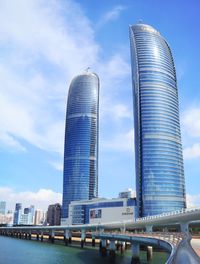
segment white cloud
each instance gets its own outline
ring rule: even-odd
[[[187,194],[186,196],[187,208],[198,207],[200,206],[200,194],[194,195]]]
[[[58,162],[53,161],[49,161],[49,162],[55,169],[59,171],[63,171],[63,162],[60,162],[56,161]]]
[[[113,94],[117,93],[124,82],[130,74],[130,65],[127,63],[122,54],[117,53],[101,62],[100,55],[100,45],[95,41],[94,33],[90,22],[81,10],[80,6],[70,0],[66,1],[59,1],[49,0],[47,5],[45,0],[19,0],[13,1],[9,0],[1,3],[0,14],[0,46],[1,50],[0,73],[0,81],[1,85],[0,96],[0,103],[2,111],[0,113],[0,147],[5,146],[9,149],[17,151],[24,151],[26,142],[50,153],[57,153],[56,161],[49,162],[55,169],[61,169],[61,167],[57,162],[58,159],[62,159],[64,144],[64,128],[67,92],[70,81],[72,77],[80,72],[89,65],[99,74],[101,83],[100,104],[100,112],[103,111],[104,102],[107,102],[105,109],[108,113],[107,117],[114,111],[118,119],[123,118],[128,118],[131,114],[127,106],[114,98]],[[107,20],[116,19],[124,7],[118,6],[106,15]]]
[[[187,160],[192,159],[199,158],[200,156],[200,144],[198,143],[196,143],[191,146],[193,147],[188,147],[183,150],[183,153],[184,159],[189,159]]]
[[[63,154],[63,142],[65,105],[67,94],[68,84],[73,74],[78,73],[88,65],[96,64],[97,59],[98,49],[98,45],[94,40],[94,34],[90,26],[90,22],[84,15],[78,5],[75,4],[70,1],[48,1],[48,6],[44,0],[16,1],[11,1],[1,2],[0,15],[0,46],[4,48],[1,49],[0,76],[1,87],[0,96],[0,102],[2,111],[0,113],[0,132],[2,136],[0,142],[18,150],[24,149],[20,140],[24,140],[44,150],[57,152]]]
[[[63,2],[59,1],[49,1],[47,6],[43,0],[18,1],[14,1],[8,1],[1,3],[0,16],[0,36],[1,44],[5,50],[1,59],[0,70],[0,80],[2,89],[0,95],[1,105],[4,110],[1,114],[0,119],[0,125],[1,133],[15,135],[15,140],[20,139],[24,139],[33,144],[41,148],[53,148],[61,152],[61,146],[56,146],[56,142],[54,139],[63,133],[64,119],[64,114],[68,85],[71,77],[76,74],[89,65],[95,66],[101,74],[103,84],[107,83],[107,87],[114,83],[112,82],[124,78],[129,71],[128,65],[118,53],[104,63],[100,62],[98,56],[99,47],[94,38],[94,33],[91,28],[89,20],[85,17],[78,5],[68,1]],[[57,115],[62,108],[62,119]],[[107,73],[105,79],[104,76],[105,71]]]
[[[40,55],[50,62],[54,63],[70,72],[77,69],[75,62],[79,65],[82,66],[89,62],[93,63],[96,58],[98,47],[94,41],[93,36],[93,32],[90,26],[90,22],[84,15],[78,5],[69,0],[64,2],[49,0],[47,6],[46,1],[40,0],[22,0],[13,1],[9,0],[1,3],[0,15],[1,19],[0,35],[2,41],[6,41],[11,43],[15,43],[15,47],[33,56],[33,59],[37,60]]]
[[[183,112],[181,120],[182,120],[183,136],[183,140],[185,143],[184,145],[186,146],[183,151],[184,158],[188,160],[191,159],[195,159],[200,157],[200,142],[199,144],[200,136],[200,108],[194,105],[184,112]]]
[[[185,74],[187,70],[187,64],[186,60],[182,59],[182,60],[177,61],[176,65],[176,69],[177,79],[180,81]]]
[[[101,27],[107,23],[111,21],[117,20],[119,17],[122,11],[126,9],[126,7],[121,5],[118,5],[116,6],[111,10],[105,13],[101,18],[97,25],[98,28]]]
[[[3,132],[2,136],[0,132],[0,134],[1,142],[3,146],[6,145],[4,146],[8,146],[12,148],[13,150],[18,151],[25,151],[25,148],[21,145],[19,141],[15,140],[16,139],[12,136],[8,134],[4,134]]]
[[[122,134],[115,135],[112,139],[108,140],[104,140],[100,143],[100,147],[103,151],[104,149],[108,150],[123,151],[134,152],[134,132],[135,131],[131,130],[129,132]]]
[[[124,79],[131,74],[130,67],[130,66],[125,60],[121,54],[115,54],[106,61],[104,63],[100,63],[98,66],[98,71],[103,80],[103,83],[106,82],[106,85],[109,81],[109,85],[112,89],[114,88],[113,86],[120,82]],[[114,83],[111,82],[115,81],[114,82]]]
[[[120,104],[118,104],[114,106],[113,109],[113,114],[115,114],[117,118],[124,118],[124,117],[128,118],[132,118],[132,111],[130,111],[126,105]]]
[[[130,110],[130,106],[122,99],[124,92],[128,85],[126,80],[129,80],[130,74],[130,66],[121,54],[116,54],[103,63],[98,64],[97,72],[99,73],[100,79],[100,120],[104,119],[108,117],[110,123],[110,117],[114,118],[114,121],[119,121],[119,119],[128,118],[132,118],[132,107]],[[131,92],[131,87],[130,89],[130,95],[132,95]],[[132,100],[130,105],[132,106]],[[131,81],[129,85],[131,86]]]
[[[128,106],[122,103],[117,103],[109,101],[106,101],[102,103],[102,110],[100,110],[101,118],[102,119],[104,119],[106,117],[113,121],[118,122],[124,119],[125,118],[132,119],[133,117],[132,109],[130,110]]]
[[[35,192],[29,191],[21,192],[17,192],[14,190],[10,188],[6,187],[0,187],[0,200],[5,200],[7,204],[7,209],[9,209],[14,210],[15,206],[15,203],[19,202],[20,204],[21,202],[23,207],[27,207],[31,205],[34,205],[36,209],[39,208],[44,209],[42,210],[47,210],[49,204],[60,203],[62,202],[62,197],[61,193],[58,193],[53,191],[49,189],[39,189],[39,190]]]
[[[200,137],[200,108],[196,107],[195,107],[188,110],[183,113],[182,121],[183,125],[183,128],[190,137]]]

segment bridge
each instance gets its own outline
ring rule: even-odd
[[[166,263],[181,264],[187,259],[187,264],[200,263],[200,259],[193,250],[190,245],[189,225],[200,223],[200,208],[193,209],[185,209],[178,211],[148,217],[138,218],[134,221],[130,221],[92,224],[60,226],[29,226],[7,227],[0,227],[0,235],[4,235],[13,237],[29,239],[34,239],[42,241],[47,239],[53,243],[56,239],[63,240],[66,246],[72,242],[72,236],[79,234],[81,247],[84,247],[86,238],[90,237],[92,241],[92,246],[95,246],[95,240],[100,240],[99,246],[102,255],[107,255],[108,251],[110,256],[115,257],[115,251],[120,248],[121,253],[123,253],[127,242],[131,245],[132,253],[132,258],[131,263],[140,263],[139,260],[140,245],[145,246],[147,251],[147,257],[148,261],[152,258],[153,250],[155,246],[165,250],[169,253],[169,257]],[[178,232],[168,232],[166,228],[173,225],[179,228]],[[164,227],[163,232],[153,232],[153,228]]]

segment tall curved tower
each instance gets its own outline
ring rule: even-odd
[[[136,179],[136,185],[137,203],[139,216],[148,216],[181,209],[186,207],[185,194],[185,183],[183,163],[181,137],[180,130],[179,113],[177,83],[175,68],[171,51],[165,39],[151,26],[143,24],[137,24],[130,27],[131,56],[132,70],[132,77],[134,104],[135,149]]]
[[[86,72],[75,77],[72,81],[69,88],[67,107],[65,136],[64,159],[63,188],[62,218],[68,218],[68,206],[71,201],[94,198],[98,196],[98,140],[99,118],[99,79],[97,75],[89,72]]]

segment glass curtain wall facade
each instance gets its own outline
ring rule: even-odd
[[[62,218],[68,218],[68,206],[71,201],[90,199],[98,197],[98,146],[99,114],[99,79],[97,75],[93,73],[85,72],[86,73],[76,76],[72,81],[69,90],[68,96],[66,120],[65,138],[64,157],[63,193]]]
[[[154,215],[181,209],[186,207],[185,194],[185,184],[181,140],[179,116],[178,96],[176,75],[174,63],[171,51],[165,39],[151,26],[143,24],[137,24],[130,27],[131,57],[134,106],[135,147],[136,183],[136,189],[138,212],[140,216]]]

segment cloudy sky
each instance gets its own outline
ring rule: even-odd
[[[140,20],[155,27],[167,40],[172,50],[177,71],[180,105],[181,124],[185,165],[186,187],[189,206],[200,206],[200,62],[200,36],[199,32],[200,20],[199,12],[200,4],[198,0],[175,1],[145,0],[104,0],[100,1],[88,0],[5,0],[0,2],[0,177],[0,200],[8,201],[8,208],[12,208],[15,202],[22,202],[24,206],[34,204],[38,208],[45,208],[49,203],[61,202],[65,112],[68,89],[72,77],[81,72],[89,66],[99,75],[101,84],[100,93],[100,114],[99,195],[103,197],[116,197],[119,192],[128,187],[135,188],[132,93],[128,25],[136,23]]]

